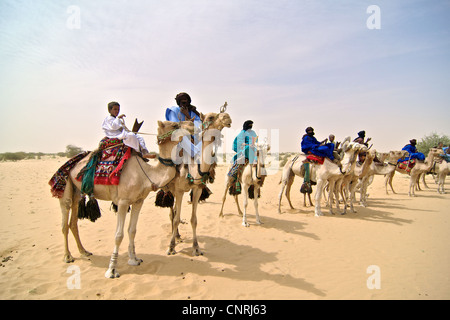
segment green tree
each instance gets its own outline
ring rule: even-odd
[[[427,155],[430,149],[430,148],[437,147],[440,142],[442,142],[444,146],[448,146],[450,143],[450,137],[449,137],[445,135],[439,135],[436,133],[432,133],[429,135],[427,135],[422,138],[421,138],[420,142],[417,143],[417,148],[418,152],[421,152]]]
[[[73,145],[67,145],[66,148],[66,153],[65,151],[66,156],[70,158],[78,154],[83,151],[81,148]]]

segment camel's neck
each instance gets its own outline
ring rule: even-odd
[[[435,156],[433,153],[430,153],[426,158],[424,162],[424,164],[428,170],[432,168],[434,162]]]
[[[354,169],[354,168],[356,164],[356,154],[353,152],[346,152],[344,156],[344,158],[342,162],[342,171],[343,173],[347,173]]]

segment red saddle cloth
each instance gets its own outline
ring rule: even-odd
[[[126,162],[130,157],[132,148],[129,147],[123,144],[123,140],[112,138],[112,139],[105,137],[100,141],[98,150],[99,154],[94,176],[94,185],[118,185],[119,183],[122,170]],[[82,180],[82,175],[80,175],[76,178],[80,181]]]
[[[409,173],[415,165],[416,164],[416,160],[414,159],[407,161],[398,162],[398,168],[404,170]]]
[[[322,164],[324,163],[324,159],[326,158],[322,157],[312,154],[308,154],[306,158],[310,161],[315,163]]]

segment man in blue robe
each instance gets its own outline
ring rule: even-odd
[[[195,106],[191,105],[191,98],[187,93],[183,92],[177,95],[175,99],[178,106],[173,106],[166,109],[165,117],[167,121],[179,122],[182,121],[192,121],[194,125],[196,131],[201,131],[202,126],[202,122],[200,118],[200,115]],[[193,158],[194,157],[200,155],[202,146],[201,140],[198,134],[193,134],[195,135],[190,137],[184,136],[179,145],[184,151],[188,155]]]
[[[233,162],[237,161],[237,159],[240,163],[244,163],[246,159],[251,164],[255,164],[257,160],[256,153],[256,145],[257,137],[256,133],[252,129],[253,125],[253,121],[249,120],[244,122],[243,126],[243,130],[237,135],[233,142],[233,150],[237,154],[233,156]]]
[[[252,129],[253,125],[253,121],[249,120],[244,122],[243,126],[243,130],[237,135],[233,142],[233,149],[236,153],[233,157],[232,162],[233,164],[230,169],[228,173],[229,177],[233,178],[230,185],[229,192],[232,195],[237,195],[241,193],[241,179],[242,173],[247,164],[253,165],[257,163],[257,153],[256,149],[257,137],[256,133]]]
[[[333,143],[325,143],[328,140],[326,139],[320,143],[314,136],[314,130],[311,126],[305,129],[306,133],[302,138],[301,147],[302,152],[306,154],[310,153],[321,157],[325,157],[329,158],[332,162],[338,163],[338,160],[334,162],[335,158],[333,152],[335,147]]]
[[[409,154],[409,157],[405,157],[404,159],[400,159],[399,161],[409,161],[410,159],[414,159],[421,160],[421,161],[425,160],[425,155],[422,153],[417,151],[416,145],[417,143],[416,139],[411,139],[409,144],[402,148],[402,150],[406,150]]]

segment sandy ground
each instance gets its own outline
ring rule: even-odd
[[[94,223],[87,221],[79,221],[81,237],[85,248],[94,254],[89,257],[81,257],[70,234],[70,248],[76,262],[69,264],[63,262],[63,239],[61,231],[61,216],[58,200],[51,197],[48,180],[67,158],[0,162],[0,299],[175,299],[179,300],[218,299],[429,299],[450,299],[450,194],[440,195],[430,175],[426,178],[430,189],[417,192],[417,198],[407,197],[408,177],[396,173],[393,184],[398,194],[385,194],[382,176],[377,176],[369,189],[370,196],[367,208],[356,205],[357,213],[342,215],[315,217],[312,207],[303,208],[303,196],[298,192],[302,180],[297,177],[292,188],[293,210],[289,209],[287,200],[283,197],[281,215],[276,212],[281,171],[267,178],[259,202],[259,209],[264,225],[256,225],[253,204],[248,207],[250,228],[243,227],[233,200],[229,196],[225,204],[225,218],[218,218],[227,167],[218,166],[216,183],[209,185],[214,194],[207,201],[199,206],[198,242],[205,255],[197,257],[191,255],[192,235],[190,224],[190,206],[184,201],[182,216],[184,223],[180,230],[183,240],[177,247],[178,255],[166,256],[170,235],[168,210],[154,207],[154,193],[150,194],[141,212],[136,239],[136,253],[144,262],[138,267],[127,266],[127,236],[122,243],[118,268],[122,276],[116,280],[104,278],[114,244],[115,214],[109,210],[110,203],[100,202],[103,216]]]

